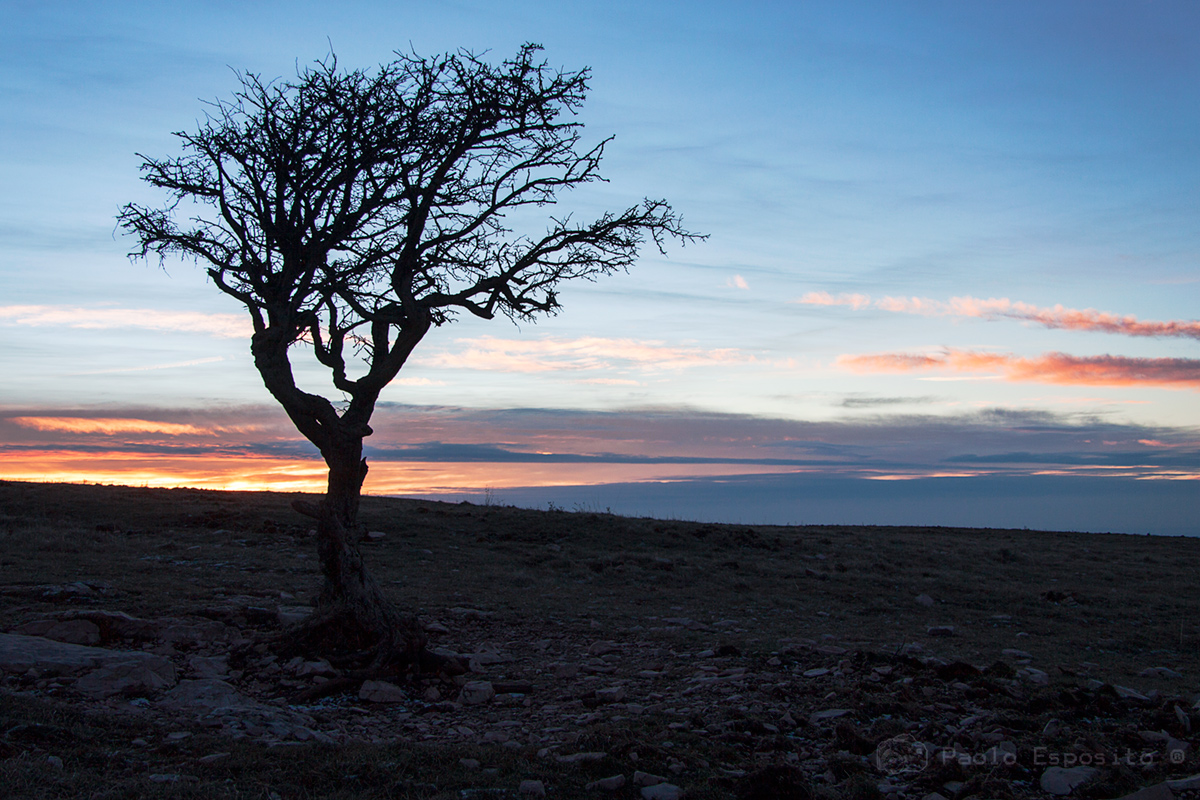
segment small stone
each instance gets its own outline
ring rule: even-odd
[[[535,797],[546,797],[546,791],[542,781],[538,780],[527,779],[522,781],[519,785],[518,791],[520,795],[525,795]]]
[[[682,790],[678,786],[665,782],[642,788],[640,793],[643,800],[678,800],[682,795]]]
[[[460,694],[460,701],[467,705],[479,705],[488,702],[497,695],[491,682],[485,681],[471,681],[463,685]]]
[[[1173,709],[1175,716],[1186,733],[1190,733],[1192,728],[1190,717],[1177,703]]]
[[[60,757],[52,755],[46,758],[46,763],[52,767],[59,769],[64,769],[64,762]]]
[[[1006,657],[1017,659],[1027,659],[1032,660],[1033,656],[1029,653],[1025,651],[1013,648],[1007,648],[1002,650],[1002,654]]]
[[[299,677],[309,677],[314,676],[333,677],[337,675],[337,672],[326,659],[321,659],[314,661],[303,661],[295,670],[295,674]]]
[[[618,651],[621,647],[612,641],[596,641],[591,644],[588,649],[588,654],[595,657]]]
[[[626,777],[622,774],[618,774],[609,777],[587,783],[585,789],[589,791],[599,790],[608,791],[615,791],[620,789],[626,785]]]
[[[230,672],[227,655],[209,657],[199,656],[191,656],[188,660],[188,665],[192,673],[196,678],[207,679],[218,679],[226,677]]]
[[[308,618],[313,612],[313,608],[309,606],[278,606],[276,614],[278,623],[283,627],[287,627],[301,622]]]
[[[920,594],[915,598],[915,602],[920,605],[926,607],[932,607],[935,603],[934,599],[927,594]]]
[[[203,756],[197,759],[198,763],[202,763],[206,764],[215,762],[229,757],[232,754],[228,752],[218,752]]]
[[[568,679],[577,677],[579,670],[579,664],[575,663],[561,663],[554,666],[554,676],[557,678],[564,678]]]
[[[1180,672],[1166,667],[1150,667],[1142,670],[1139,674],[1140,677],[1159,678],[1167,678],[1176,679],[1184,677]]]
[[[1068,795],[1075,789],[1096,777],[1099,773],[1098,769],[1085,766],[1079,766],[1071,768],[1050,767],[1042,775],[1039,782],[1042,789],[1049,793],[1062,796]]]
[[[850,714],[852,710],[846,709],[828,709],[812,713],[809,718],[809,722],[814,725],[824,721],[838,718]]]
[[[626,696],[626,691],[624,687],[620,686],[616,686],[597,690],[595,693],[597,699],[602,703],[614,703],[623,700]]]
[[[632,782],[635,786],[644,787],[664,783],[666,778],[653,774],[641,771],[635,771],[632,777]]]
[[[569,763],[589,763],[601,761],[608,756],[607,752],[599,751],[590,751],[561,756],[558,756],[556,760],[560,763],[568,764]]]
[[[927,628],[927,635],[934,637],[950,637],[955,635],[955,626],[949,625],[941,625],[939,626],[931,626]]]
[[[369,531],[366,535],[365,540],[375,542],[383,540],[388,535],[384,532],[378,531]]]
[[[1126,699],[1131,699],[1143,702],[1148,702],[1150,698],[1134,689],[1117,685],[1113,685],[1113,687],[1119,697]]]
[[[1050,719],[1045,725],[1041,734],[1045,737],[1056,737],[1062,730],[1063,725],[1061,721],[1057,719]]]
[[[458,763],[465,769],[472,771],[478,770],[481,766],[481,762],[479,760],[471,758],[461,758]]]
[[[170,733],[165,737],[168,741],[177,742],[189,738],[192,734],[186,731],[176,731]]]
[[[402,689],[394,684],[384,681],[368,680],[363,682],[358,698],[368,702],[379,703],[404,703],[408,698]]]
[[[1049,676],[1045,671],[1026,666],[1017,672],[1018,677],[1038,685],[1049,685]]]
[[[807,670],[803,674],[804,677],[811,678],[823,676],[829,674],[832,670],[825,668],[815,668]]]

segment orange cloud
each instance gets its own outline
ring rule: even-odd
[[[994,372],[1008,381],[1106,386],[1147,386],[1178,389],[1200,389],[1200,360],[1175,358],[1133,358],[1107,355],[1088,357],[1080,357],[1059,353],[1050,353],[1034,358],[1022,358],[1009,354],[984,353],[973,351],[948,350],[934,354],[890,353],[839,357],[836,363],[855,372],[905,372],[934,369],[961,372]]]
[[[1011,319],[1036,323],[1047,328],[1092,331],[1142,337],[1168,337],[1200,339],[1200,321],[1162,321],[1140,320],[1132,315],[1121,315],[1089,309],[1074,309],[1058,304],[1052,307],[1042,307],[1006,298],[979,299],[968,296],[951,298],[948,302],[918,297],[885,297],[872,301],[869,296],[858,294],[832,296],[825,292],[810,292],[794,302],[803,304],[824,306],[847,305],[856,310],[872,307],[891,312],[933,316],[951,316],[986,319]]]
[[[242,315],[230,314],[210,314],[186,311],[165,311],[149,309],[94,308],[40,305],[0,305],[0,324],[28,326],[55,326],[86,329],[136,328],[165,331],[201,333],[223,338],[247,338],[252,332],[250,321]]]
[[[131,418],[104,418],[53,416],[19,416],[7,418],[9,421],[23,427],[46,432],[61,432],[81,434],[103,434],[152,433],[174,435],[202,435],[209,436],[225,433],[244,433],[259,430],[260,426],[252,425],[217,426],[205,427],[190,424]]]
[[[643,369],[677,369],[753,360],[730,348],[706,350],[700,348],[667,346],[660,342],[590,337],[571,339],[546,338],[535,340],[513,340],[485,337],[458,340],[466,348],[458,352],[423,356],[416,361],[425,366],[511,372],[538,372],[605,369],[631,366]]]

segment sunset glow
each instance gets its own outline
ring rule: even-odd
[[[0,478],[322,492],[326,465],[266,389],[251,352],[252,321],[240,301],[217,290],[204,264],[174,257],[129,260],[138,244],[113,217],[126,203],[160,210],[176,199],[144,182],[139,163],[181,154],[177,131],[193,131],[214,99],[231,99],[239,72],[281,81],[335,49],[339,68],[370,70],[403,51],[425,56],[468,50],[496,63],[534,40],[553,69],[590,69],[589,91],[574,118],[583,151],[602,147],[601,178],[505,216],[513,242],[538,240],[555,219],[583,223],[662,197],[704,241],[644,243],[628,269],[556,286],[559,313],[514,319],[463,312],[432,327],[376,402],[365,447],[368,492],[549,504],[594,503],[628,513],[755,521],[845,520],[870,507],[872,520],[1075,525],[1200,535],[1200,226],[1195,225],[1200,168],[1200,12],[1193,3],[901,4],[697,4],[680,13],[666,4],[440,4],[352,0],[295,9],[271,2],[227,7],[168,4],[16,4],[4,18],[3,221],[0,227]],[[303,336],[290,350],[297,387],[344,409],[346,399]],[[349,381],[363,376],[364,341],[346,343]],[[174,212],[180,226],[204,210],[184,199]],[[462,275],[449,275],[439,291],[456,292]]]

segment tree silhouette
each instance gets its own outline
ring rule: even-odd
[[[497,66],[465,51],[428,58],[406,53],[372,71],[342,71],[332,56],[297,72],[296,79],[269,82],[245,73],[231,101],[215,101],[196,132],[177,132],[183,155],[161,159],[142,156],[143,180],[170,193],[172,202],[162,209],[126,204],[118,222],[140,242],[132,257],[179,255],[200,261],[218,288],[246,305],[253,323],[251,354],[266,387],[329,466],[327,493],[320,503],[296,503],[297,510],[316,519],[324,584],[315,613],[292,637],[304,649],[356,646],[379,664],[412,662],[424,652],[425,638],[418,620],[389,602],[362,562],[357,511],[367,467],[362,452],[376,400],[426,334],[464,311],[479,317],[529,319],[559,309],[556,287],[565,280],[588,279],[630,266],[647,238],[661,251],[667,239],[696,240],[665,201],[649,200],[586,223],[551,213],[542,236],[517,234],[505,217],[515,209],[555,205],[558,191],[597,180],[606,142],[584,149],[574,115],[585,100],[589,71],[559,72],[539,59],[540,46],[528,44]],[[339,402],[297,387],[291,357],[302,342],[330,372]],[[184,223],[176,219],[184,202],[196,213]]]

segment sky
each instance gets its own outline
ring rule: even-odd
[[[8,3],[0,37],[0,289],[0,479],[321,491],[324,465],[267,394],[248,357],[248,315],[188,261],[129,261],[134,242],[115,227],[124,203],[165,204],[139,177],[140,157],[178,154],[174,131],[194,129],[210,101],[230,97],[240,71],[281,79],[332,51],[345,67],[370,69],[404,50],[425,56],[465,48],[497,61],[536,41],[553,67],[591,69],[590,94],[580,114],[586,144],[612,136],[601,171],[608,180],[562,196],[559,210],[592,217],[650,198],[665,198],[706,241],[644,252],[628,273],[562,287],[562,313],[533,324],[463,319],[430,332],[380,402],[368,443],[368,492],[740,522],[962,525],[1200,535],[1200,50],[1200,7],[1191,2],[826,2],[664,3],[496,2]],[[299,371],[306,387],[329,382],[312,363]]]

